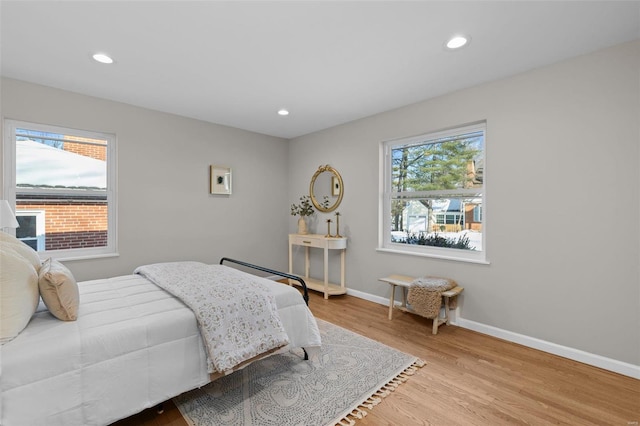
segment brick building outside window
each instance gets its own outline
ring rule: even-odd
[[[5,180],[5,194],[12,196],[16,207],[16,215],[20,226],[16,231],[16,236],[40,252],[55,252],[57,257],[68,258],[115,253],[115,154],[115,137],[111,135],[6,120],[10,135],[5,142],[8,154],[4,160]],[[13,173],[7,178],[8,165]]]

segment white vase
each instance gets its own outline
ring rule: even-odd
[[[304,217],[301,216],[298,220],[298,234],[308,234],[308,228],[307,223]]]

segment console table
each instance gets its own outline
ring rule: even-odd
[[[326,300],[331,295],[339,295],[346,294],[345,277],[345,253],[347,245],[347,238],[343,237],[327,237],[317,234],[289,234],[289,273],[293,275],[293,245],[305,246],[305,266],[304,279],[308,288],[323,293]],[[324,258],[324,270],[323,280],[316,279],[309,276],[309,254],[310,248],[318,248],[323,250]],[[329,265],[329,250],[341,250],[340,257],[340,284],[329,283],[328,279]],[[290,284],[298,284],[291,280],[290,280]]]

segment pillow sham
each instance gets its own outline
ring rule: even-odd
[[[26,327],[34,313],[39,302],[38,281],[38,276],[33,265],[9,246],[2,244],[0,248],[0,343],[5,344],[13,339]]]
[[[79,292],[77,283],[70,270],[56,260],[49,258],[43,262],[39,275],[38,284],[41,296],[45,304],[51,313],[57,318],[64,321],[75,321],[77,318],[79,303]]]
[[[28,262],[32,264],[38,273],[42,263],[37,252],[32,248],[17,238],[11,235],[4,232],[0,231],[0,245],[7,246],[11,248],[20,255],[25,258]]]

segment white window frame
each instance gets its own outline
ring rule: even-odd
[[[484,226],[483,214],[482,209],[483,211],[483,206],[475,206],[473,212],[473,220],[476,222],[482,222]]]
[[[36,240],[37,251],[44,251],[46,246],[45,235],[45,210],[16,210],[15,213],[16,217],[29,216],[34,216],[36,219],[36,236],[28,239],[32,239]],[[25,238],[21,238],[21,240],[25,240]]]
[[[446,130],[405,138],[384,141],[380,143],[379,160],[379,178],[378,251],[383,252],[417,256],[475,263],[488,264],[487,249],[487,228],[485,220],[487,211],[486,204],[487,179],[486,168],[486,157],[487,143],[485,122],[479,122]],[[484,147],[483,151],[484,161],[482,194],[478,197],[482,199],[482,245],[481,250],[469,250],[435,247],[392,242],[391,234],[392,170],[391,152],[394,147],[415,144],[419,144],[430,141],[478,131],[484,132]],[[428,195],[432,196],[440,192],[443,198],[476,194],[478,189],[461,189],[457,190],[428,191]],[[418,196],[421,194],[416,192],[413,196]]]
[[[116,137],[112,134],[68,128],[57,126],[6,119],[4,120],[3,163],[3,197],[14,207],[16,203],[16,129],[24,129],[103,140],[107,141],[106,153],[107,163],[107,212],[108,216],[107,225],[107,246],[98,247],[43,251],[38,252],[41,258],[53,257],[62,260],[70,260],[117,256],[117,199],[116,195],[117,187],[117,166]],[[20,192],[33,192],[39,194],[45,194],[49,192],[53,194],[60,194],[56,189],[35,189],[23,188]],[[104,195],[103,191],[96,191],[95,195]],[[83,195],[92,195],[90,191],[86,191]]]

